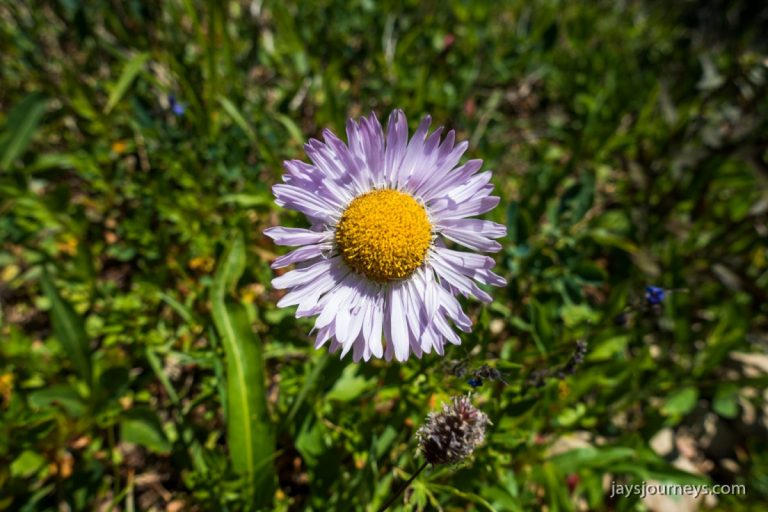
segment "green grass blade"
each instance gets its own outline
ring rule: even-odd
[[[164,292],[160,292],[159,297],[167,304],[190,326],[195,325],[194,315],[191,309],[177,300],[177,299]]]
[[[274,452],[274,436],[267,409],[264,368],[261,344],[251,327],[244,306],[226,300],[226,290],[233,288],[243,271],[245,260],[245,249],[242,236],[238,234],[232,241],[218,266],[211,290],[211,298],[213,321],[224,346],[227,363],[227,430],[232,468],[246,478],[249,492],[260,505],[268,503],[274,493],[274,472],[269,462]]]
[[[36,92],[28,95],[13,108],[9,114],[0,139],[0,171],[7,171],[12,164],[23,152],[29,143],[47,108],[47,99],[40,93]]]
[[[217,299],[224,300],[228,291],[233,293],[238,281],[245,269],[245,246],[242,234],[238,233],[231,241],[216,269],[215,275],[211,290],[212,299]]]
[[[286,418],[284,425],[289,425],[293,423],[298,412],[312,388],[317,386],[323,371],[328,363],[330,358],[328,354],[324,354],[316,364],[311,373],[307,378],[299,393],[293,402],[288,415]]]
[[[222,96],[218,98],[220,104],[224,110],[235,123],[241,128],[248,138],[250,142],[254,143],[258,140],[253,129],[233,103],[228,99]]]
[[[104,111],[105,114],[109,114],[112,110],[119,102],[123,97],[138,74],[150,56],[146,53],[139,53],[131,58],[125,65],[115,86],[110,93],[108,101]]]
[[[79,376],[90,386],[92,372],[89,354],[89,342],[84,325],[84,321],[74,310],[71,305],[62,298],[55,286],[46,269],[44,269],[41,282],[43,290],[51,303],[51,315],[54,333],[70,358]]]

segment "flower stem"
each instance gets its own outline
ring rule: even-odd
[[[429,462],[425,461],[419,468],[387,501],[381,508],[379,508],[378,512],[383,512],[387,510],[394,502],[410,485],[419,474],[425,469]]]

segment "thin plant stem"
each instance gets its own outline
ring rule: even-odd
[[[394,502],[410,485],[419,474],[425,469],[429,462],[425,461],[419,468],[387,501],[381,508],[379,508],[378,512],[383,512],[387,510]]]

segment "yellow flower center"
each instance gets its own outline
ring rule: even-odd
[[[335,241],[346,263],[355,270],[362,273],[373,281],[382,282],[408,277],[420,266],[424,263],[431,241],[431,225],[425,209],[410,195],[396,190],[385,189],[372,191],[355,198],[344,212],[336,228]]]

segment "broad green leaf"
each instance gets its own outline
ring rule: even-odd
[[[130,58],[123,68],[120,76],[116,84],[110,93],[107,103],[104,110],[104,114],[109,114],[112,110],[120,101],[126,93],[134,80],[145,64],[150,56],[148,53],[140,53]]]
[[[599,313],[592,309],[586,304],[565,304],[560,311],[560,315],[566,327],[570,328],[582,324],[587,323],[587,324],[595,322],[599,317]]]
[[[51,303],[51,312],[54,334],[63,347],[81,378],[90,386],[91,382],[91,361],[89,353],[89,340],[86,333],[83,320],[74,310],[71,305],[62,298],[52,281],[46,269],[44,267],[41,282],[43,290]]]
[[[735,384],[729,382],[718,387],[713,402],[713,409],[721,416],[725,418],[732,419],[738,415],[739,411],[738,397],[739,387]]]
[[[0,171],[6,171],[13,163],[24,151],[28,145],[47,108],[47,100],[39,91],[28,95],[17,104],[9,113],[0,138]]]
[[[359,367],[355,365],[350,365],[345,368],[341,376],[336,382],[334,386],[326,396],[326,400],[334,400],[346,402],[357,399],[361,394],[370,389],[375,385],[375,379],[366,379],[357,374]]]
[[[556,417],[556,424],[563,427],[572,428],[576,425],[578,421],[582,419],[587,413],[586,406],[582,403],[577,403],[574,407],[570,407],[563,410],[563,412]]]
[[[398,431],[390,425],[387,425],[383,432],[379,435],[375,436],[373,444],[373,453],[376,459],[381,458],[398,436]]]
[[[156,413],[147,407],[137,407],[125,412],[120,422],[120,433],[122,441],[138,444],[154,452],[162,454],[170,452],[171,448],[171,444],[166,436],[161,423]]]
[[[328,429],[324,426],[322,422],[316,418],[311,416],[307,416],[302,423],[300,428],[297,433],[296,437],[295,446],[304,459],[311,464],[315,464],[322,456],[326,448],[326,438]]]
[[[76,389],[69,385],[65,384],[57,384],[44,388],[33,391],[28,397],[29,403],[32,407],[41,408],[62,407],[71,417],[80,417],[86,412],[86,404]]]
[[[269,503],[274,491],[274,472],[271,465],[275,442],[266,402],[265,377],[261,343],[252,329],[245,309],[242,305],[226,300],[226,291],[235,287],[243,271],[245,263],[245,248],[242,235],[238,233],[233,239],[218,266],[211,289],[211,299],[213,320],[225,350],[227,383],[226,389],[227,411],[226,423],[230,457],[233,469],[246,477],[248,491],[257,502],[262,505]]]
[[[617,335],[600,341],[590,348],[589,359],[595,361],[608,360],[612,359],[622,352],[630,341],[630,337],[627,335]]]
[[[20,478],[28,478],[44,467],[47,461],[43,456],[31,450],[25,450],[10,464],[10,474],[15,477]]]
[[[667,416],[683,416],[692,410],[695,406],[698,399],[698,390],[695,388],[690,386],[673,391],[667,398],[661,410],[662,413]]]

